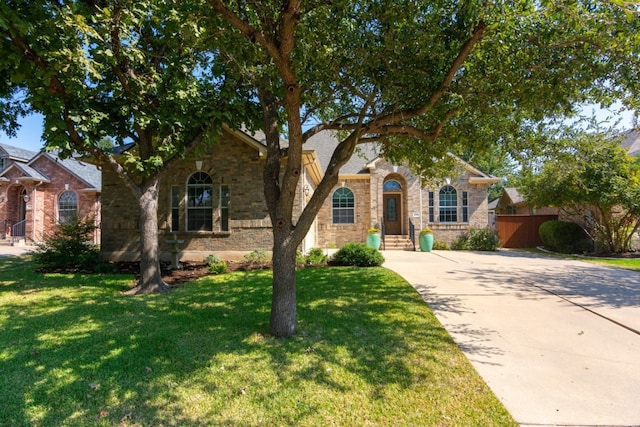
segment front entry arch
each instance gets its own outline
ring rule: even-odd
[[[388,179],[383,186],[383,217],[385,230],[385,234],[392,235],[401,235],[403,231],[402,227],[403,209],[403,188],[399,181],[392,179]]]

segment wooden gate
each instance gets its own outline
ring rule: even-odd
[[[558,219],[558,215],[497,215],[497,225],[498,235],[500,239],[500,246],[506,248],[528,248],[541,246],[542,242],[539,237],[538,230],[541,224],[547,221]]]

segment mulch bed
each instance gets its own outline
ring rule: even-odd
[[[181,262],[182,269],[170,269],[170,264],[165,263],[161,263],[162,275],[163,281],[170,285],[175,285],[191,281],[211,274],[208,265],[204,263],[188,262]],[[272,268],[270,264],[258,264],[246,262],[241,262],[227,261],[227,272],[257,270]],[[120,274],[132,274],[137,276],[140,270],[139,263],[135,262],[121,262],[115,264],[115,273]]]

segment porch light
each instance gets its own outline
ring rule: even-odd
[[[309,196],[311,188],[310,190],[310,188],[306,183],[303,188],[303,193],[304,191],[305,196]]]
[[[26,194],[24,196],[23,194],[23,199],[25,203],[28,203],[30,200],[30,196]]]

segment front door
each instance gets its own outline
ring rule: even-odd
[[[401,206],[401,193],[396,194],[384,194],[383,204],[384,214],[385,233],[391,235],[398,235],[402,234],[402,226],[401,221],[402,217]]]

